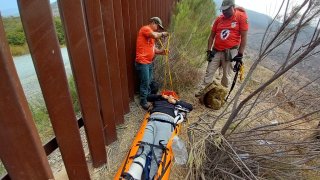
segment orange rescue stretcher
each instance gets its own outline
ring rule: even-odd
[[[155,180],[168,180],[169,178],[171,168],[173,161],[173,157],[174,157],[171,146],[172,146],[173,138],[174,136],[179,134],[180,133],[181,125],[177,124],[167,144],[166,149],[163,153],[162,156],[161,161],[156,174],[154,177]],[[128,171],[130,167],[133,162],[134,156],[136,155],[139,148],[139,143],[141,142],[144,135],[144,131],[148,122],[148,119],[150,115],[148,112],[145,116],[141,126],[137,134],[125,159],[122,163],[121,167],[118,170],[114,178],[114,180],[119,180],[123,179],[122,176],[123,175]]]

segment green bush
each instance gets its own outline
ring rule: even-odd
[[[10,48],[11,54],[14,56],[20,56],[26,54],[30,53],[29,52],[29,49],[27,43],[25,43],[25,44],[21,46],[17,46],[13,45],[9,46]]]
[[[29,102],[29,106],[32,113],[33,118],[39,134],[43,144],[47,143],[47,141],[51,139],[54,135],[50,120],[47,109],[45,105],[44,100],[41,98],[37,98],[31,102]]]
[[[207,41],[210,34],[211,25],[215,16],[215,7],[212,0],[181,0],[177,5],[172,18],[169,30],[172,36],[170,44],[170,56],[169,64],[172,72],[173,86],[174,91],[181,91],[191,89],[197,86],[203,73],[199,68],[206,62],[205,58],[207,46]],[[155,77],[157,81],[163,84],[165,75],[165,65],[161,57],[157,58],[161,60],[155,60]],[[166,79],[167,83],[170,79]]]
[[[78,114],[79,114],[81,110],[80,107],[80,103],[79,101],[77,92],[75,82],[73,76],[70,76],[68,80],[69,88],[69,89],[71,96],[73,104],[74,110],[78,116]]]
[[[39,96],[39,97],[34,98],[33,100],[29,102],[29,106],[31,111],[37,128],[41,139],[44,144],[54,136],[53,130],[51,124],[49,116],[47,109],[45,105],[44,99]],[[76,90],[75,83],[72,76],[71,75],[68,79],[69,87],[70,92],[74,109],[75,113],[78,114],[80,113],[80,107]]]
[[[5,168],[4,167],[4,166],[0,160],[0,177],[2,177],[6,172]]]
[[[62,23],[60,17],[54,17],[54,21],[57,34],[57,35],[60,45],[65,45],[65,37],[63,28]]]
[[[16,31],[14,32],[9,32],[7,35],[8,42],[10,45],[21,46],[25,44],[26,42],[25,36],[23,32],[20,32]]]
[[[29,53],[29,50],[27,44],[25,35],[20,17],[5,17],[4,19],[3,17],[3,22],[6,34],[7,39],[10,47],[11,52],[13,56],[17,56],[27,54]],[[60,17],[54,17],[54,22],[58,39],[59,43],[61,46],[65,45],[65,37],[63,28]]]

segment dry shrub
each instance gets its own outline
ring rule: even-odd
[[[163,60],[159,60],[155,63],[156,69],[156,80],[161,84],[163,89],[169,89],[174,90],[178,92],[189,90],[195,87],[195,86],[200,80],[202,72],[200,70],[193,68],[192,67],[188,61],[185,61],[181,59],[175,59],[177,60],[170,59],[169,66],[170,66],[172,82],[172,86],[171,86],[169,74],[168,70],[168,66],[166,65],[165,60],[161,59]]]
[[[174,90],[179,92],[193,89],[200,81],[203,70],[199,69],[205,61],[205,54],[207,47],[207,40],[210,33],[211,25],[215,14],[214,5],[211,0],[185,0],[183,1],[179,1],[174,12],[169,30],[171,35],[170,38],[169,49],[170,51],[167,64],[165,57],[158,57],[155,61],[155,80],[159,82],[162,86],[162,88]],[[169,69],[171,70],[172,84],[172,88],[171,85],[168,70]],[[168,44],[168,39],[162,39],[164,46]],[[161,47],[159,42],[159,47]]]

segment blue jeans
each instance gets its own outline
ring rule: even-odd
[[[142,64],[135,62],[135,68],[137,72],[139,79],[139,84],[140,102],[142,104],[146,104],[147,102],[147,97],[150,93],[151,92],[150,85],[153,78],[153,67],[152,63],[150,64]]]

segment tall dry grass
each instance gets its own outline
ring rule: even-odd
[[[206,62],[205,57],[207,46],[207,40],[210,33],[212,21],[215,15],[215,8],[213,2],[210,0],[186,0],[178,2],[178,3],[174,12],[169,30],[171,35],[170,38],[168,63],[166,63],[166,58],[163,56],[158,56],[155,61],[155,79],[161,84],[163,88],[172,89],[178,92],[187,91],[193,89],[200,81],[201,76],[203,73],[199,68]],[[172,77],[173,87],[171,87],[168,69],[170,68]],[[166,46],[168,42],[168,38],[162,40],[164,45]]]

